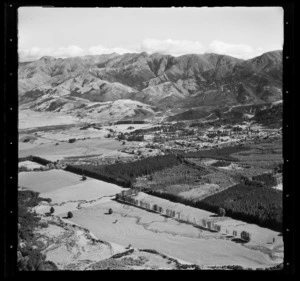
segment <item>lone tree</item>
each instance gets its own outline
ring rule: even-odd
[[[53,205],[50,209],[50,214],[53,214],[55,210],[53,207]]]
[[[114,213],[112,212],[114,211],[110,208],[108,212],[110,214]]]
[[[218,212],[219,216],[220,216],[224,217],[226,213],[225,209],[220,207],[218,210]]]
[[[69,218],[72,218],[73,216],[72,212],[69,211],[67,214],[68,219]]]
[[[245,231],[242,231],[241,233],[241,237],[244,241],[249,242],[251,239],[251,234]]]

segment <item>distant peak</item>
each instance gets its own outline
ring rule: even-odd
[[[51,56],[44,56],[39,59],[41,60],[47,61],[51,60],[55,60],[57,59]]]

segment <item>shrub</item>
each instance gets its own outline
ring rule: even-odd
[[[76,138],[71,138],[73,139],[69,139],[69,143],[74,143],[76,140]]]
[[[218,210],[218,212],[219,216],[220,216],[224,217],[226,213],[225,209],[220,207]]]
[[[68,219],[69,218],[72,218],[73,217],[73,213],[69,211],[67,214]]]
[[[28,171],[28,168],[26,166],[22,166],[20,167],[19,168],[19,172],[24,172]]]
[[[110,214],[114,213],[112,212],[114,211],[110,208],[108,212]]]
[[[216,162],[211,164],[211,166],[216,167],[226,167],[230,165],[230,162],[224,161],[220,160],[222,161],[218,161]]]
[[[241,239],[246,240],[244,241],[249,242],[251,239],[251,234],[245,231],[242,231],[241,234]]]
[[[50,209],[50,213],[52,214],[56,211],[55,210],[52,206]]]

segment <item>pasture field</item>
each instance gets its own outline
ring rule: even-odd
[[[120,142],[113,139],[93,139],[79,140],[73,143],[65,142],[58,142],[55,140],[44,139],[38,138],[38,140],[32,143],[28,142],[27,143],[19,142],[19,157],[23,157],[31,155],[39,156],[48,160],[53,161],[59,160],[68,159],[68,157],[87,157],[91,155],[95,158],[95,155],[98,155],[98,157],[102,157],[104,155],[108,157],[128,157],[128,154],[117,151],[125,146]]]
[[[178,222],[172,219],[131,206],[122,204],[112,201],[79,210],[74,212],[74,216],[71,220],[91,230],[97,237],[123,245],[131,244],[134,248],[150,248],[159,251],[163,253],[189,262],[207,266],[215,264],[218,265],[239,265],[253,267],[264,267],[276,263],[270,256],[256,250],[248,251],[250,249],[228,239],[223,235],[219,233],[206,231],[192,226],[188,224]],[[252,245],[256,246],[255,241],[262,239],[263,243],[269,242],[273,236],[278,234],[266,229],[257,228]],[[245,223],[235,221],[228,218],[227,225],[239,226],[243,229],[247,228]],[[197,210],[197,217],[208,217],[209,212]],[[151,196],[153,202],[159,204],[163,203],[157,198]],[[106,213],[109,208],[113,208],[113,215],[107,215]],[[186,211],[187,206],[181,207]],[[260,247],[264,247],[260,241]],[[282,243],[278,240],[278,244]]]
[[[80,119],[70,115],[57,112],[41,112],[29,110],[19,110],[19,129],[21,130],[33,128],[38,127],[61,125],[66,125],[75,124],[81,121],[80,120]]]
[[[24,167],[28,169],[29,170],[38,169],[42,167],[43,167],[43,165],[30,161],[23,161],[18,163],[20,169],[20,167]]]
[[[60,170],[52,170],[44,172],[34,172],[20,173],[19,185],[42,193],[40,196],[53,199],[51,203],[44,203],[34,209],[42,215],[49,211],[50,206],[53,205],[55,210],[54,215],[90,230],[96,237],[113,245],[121,245],[123,248],[131,244],[133,248],[142,249],[152,249],[164,254],[190,263],[194,263],[206,267],[220,265],[240,265],[245,267],[262,268],[276,265],[281,261],[281,257],[274,258],[271,254],[273,249],[267,244],[273,236],[277,237],[278,233],[263,228],[227,218],[223,218],[222,224],[246,231],[251,228],[254,234],[252,241],[244,246],[221,233],[208,231],[170,218],[113,200],[115,194],[123,190],[121,187],[88,178],[86,181],[80,181],[80,176]],[[205,218],[216,220],[213,213],[164,200],[141,192],[138,196],[146,202],[155,203],[166,208],[173,208],[187,214],[190,218],[194,217],[198,219]],[[49,259],[54,261],[61,252],[61,257],[66,256],[70,250],[62,245],[49,252]],[[66,213],[71,210],[74,216],[70,219],[66,219]],[[57,258],[62,268],[66,265],[61,258]],[[110,208],[114,211],[112,215],[107,214]],[[275,245],[281,245],[280,236]],[[74,255],[69,258],[72,261]],[[77,245],[74,254],[78,249]]]
[[[249,145],[249,151],[238,152],[230,155],[238,159],[239,159],[240,163],[246,165],[250,165],[254,167],[265,169],[270,169],[283,162],[282,145],[282,140],[273,140],[271,141],[267,141]]]
[[[54,191],[62,188],[80,183],[80,176],[76,175],[72,173],[61,170],[48,170],[50,171],[28,172],[20,172],[18,176],[18,185],[42,194],[45,193]]]

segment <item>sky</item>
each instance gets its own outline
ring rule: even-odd
[[[188,54],[219,53],[243,59],[249,59],[269,51],[283,49],[283,9],[279,7],[257,7],[175,8],[54,8],[32,7],[20,7],[18,11],[18,48],[20,61],[29,61],[38,59],[44,56],[62,57],[60,58],[88,55],[106,54],[115,52],[120,54],[146,52],[150,54],[155,52],[177,56]]]

